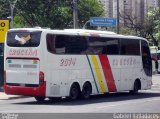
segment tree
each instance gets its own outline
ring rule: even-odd
[[[25,0],[21,1],[18,1],[17,4],[17,16],[20,16],[23,20],[23,24],[32,27],[37,26],[53,28],[61,28],[65,27],[66,24],[71,16],[71,12],[69,8],[65,6],[65,2],[66,4],[67,2],[61,0],[61,3],[63,3],[64,4],[60,4],[60,2],[58,0],[54,1],[56,0],[34,0],[36,1],[30,0]],[[69,15],[66,15],[67,14]]]
[[[154,45],[158,46],[158,42],[160,41],[160,19],[159,21],[160,15],[160,8],[156,9],[154,9],[148,13],[148,17],[147,22],[148,20],[149,27],[145,28],[148,29],[146,31],[151,38],[152,38]]]
[[[8,1],[6,0],[0,0],[0,19],[6,19],[10,14],[10,6]]]
[[[103,6],[98,0],[81,0],[78,6],[79,12],[79,23],[80,27],[84,27],[83,26],[90,18],[91,17],[98,17],[103,16],[104,11]]]
[[[133,31],[130,33],[138,35],[139,36],[146,37],[146,35],[144,31],[144,20],[142,23],[142,19],[136,15],[132,14],[132,13],[131,9],[130,11],[122,11],[121,15],[120,13],[121,24],[123,27],[124,29],[126,26],[126,29],[130,29],[130,31]],[[134,33],[132,32],[134,31]]]
[[[33,27],[37,26],[44,27],[48,27],[54,29],[59,29],[68,28],[72,27],[73,22],[73,18],[72,14],[73,14],[72,8],[71,6],[72,0],[27,0],[18,0],[16,4],[16,5],[14,13],[14,26],[19,27]],[[102,5],[97,1],[99,0],[80,0],[78,3],[78,8],[79,22],[79,26],[83,26],[83,24],[93,16],[98,16],[102,15],[103,11]],[[5,18],[10,15],[10,8],[8,11],[9,6],[9,3],[5,5],[8,6],[5,10],[1,11],[0,12],[3,12],[5,15],[2,16]],[[1,4],[0,7],[3,7],[4,9],[4,4]],[[3,3],[3,0],[0,0],[0,3]],[[9,12],[4,12],[6,10]]]
[[[121,14],[121,18],[125,21],[124,23],[126,27],[130,29],[135,31],[136,35],[147,38],[147,39],[151,39],[151,43],[152,41],[154,45],[158,46],[158,43],[160,39],[159,40],[160,34],[160,19],[159,21],[160,15],[160,9],[155,8],[148,13],[143,21],[143,23],[140,19],[139,21],[140,18],[137,17],[132,15],[132,13]]]

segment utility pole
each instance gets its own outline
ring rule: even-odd
[[[77,4],[77,0],[73,0],[73,23],[74,29],[78,28],[78,11]]]
[[[117,34],[119,34],[119,0],[117,0]]]
[[[10,20],[11,18],[10,27],[13,28],[13,24],[14,14],[15,3],[16,5],[17,0],[16,0],[13,2],[12,2],[9,0],[11,12]]]

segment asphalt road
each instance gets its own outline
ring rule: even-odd
[[[8,100],[0,100],[0,113],[42,113],[61,113],[63,116],[63,113],[71,113],[69,114],[76,113],[86,114],[89,113],[139,113],[160,113],[160,75],[154,75],[153,78],[153,85],[151,90],[140,91],[139,93],[135,95],[131,95],[127,92],[108,94],[96,96],[92,96],[91,99],[87,100],[80,100],[72,101],[67,99],[63,99],[58,101],[51,101],[47,100],[42,104],[37,103],[35,99],[33,98],[27,98]],[[67,119],[66,118],[65,115],[63,118]],[[83,118],[82,114],[80,117]]]

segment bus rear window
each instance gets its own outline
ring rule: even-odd
[[[10,31],[12,32],[8,32],[7,37],[7,45],[11,47],[38,47],[40,43],[41,31],[35,31],[31,32],[23,31],[17,31],[19,32],[15,31]]]

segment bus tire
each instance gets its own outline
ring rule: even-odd
[[[141,88],[141,84],[139,79],[138,79],[136,80],[135,80],[133,88],[134,89],[129,92],[132,94],[137,94],[139,89]]]
[[[76,100],[79,96],[80,92],[80,88],[78,83],[73,83],[70,89],[70,93],[69,98],[72,100]]]
[[[45,97],[35,97],[36,101],[40,103],[43,103],[45,99]]]
[[[81,94],[82,98],[85,99],[89,99],[92,92],[92,87],[90,83],[89,82],[85,82],[87,83],[84,83],[83,88]]]

